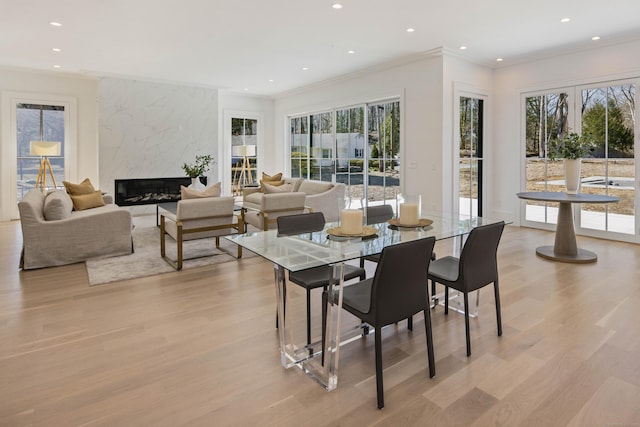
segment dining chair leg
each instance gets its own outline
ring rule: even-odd
[[[325,352],[325,347],[326,337],[325,339],[326,331],[327,310],[328,298],[328,293],[326,289],[322,292],[322,323],[321,328],[322,332],[321,341],[322,348],[321,349],[322,353],[321,360],[321,365],[324,366]]]
[[[500,303],[499,290],[498,282],[497,278],[494,284],[494,290],[495,300],[496,310],[497,322],[498,336],[502,335],[501,309]]]
[[[429,309],[425,309],[424,314],[425,330],[428,358],[429,374],[432,379],[435,375],[435,361],[433,343],[431,326],[430,311]]]
[[[467,357],[471,355],[470,335],[469,314],[468,294],[469,293],[465,292],[463,293],[464,297],[464,301],[465,319],[466,339]]]
[[[413,331],[413,317],[411,316],[407,318],[407,327],[409,331]]]
[[[377,393],[377,397],[378,409],[382,409],[384,406],[383,376],[382,362],[381,345],[381,329],[378,325],[375,328],[375,353],[376,375]]]
[[[431,283],[431,296],[433,303],[433,304],[432,308],[435,309],[437,305],[437,300],[435,299],[436,291],[436,282],[432,280]]]
[[[447,315],[448,315],[449,303],[449,289],[446,285],[445,288],[445,297],[444,295],[445,303],[445,307],[444,314]]]
[[[307,314],[306,318],[307,322],[307,344],[311,344],[311,293],[309,288],[307,288],[306,293]]]

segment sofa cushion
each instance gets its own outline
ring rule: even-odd
[[[80,211],[97,207],[106,206],[101,191],[98,190],[88,194],[72,195],[70,196],[73,203],[73,206],[76,211]]]
[[[267,174],[263,172],[262,175],[262,181],[278,181],[282,180],[282,172],[277,174],[272,175],[272,176]]]
[[[45,198],[43,208],[43,214],[46,221],[51,221],[64,219],[70,217],[74,206],[71,198],[64,190],[53,190],[48,193]]]
[[[304,180],[300,185],[298,191],[303,192],[309,195],[319,194],[327,191],[334,187],[334,184],[330,182],[326,182],[309,180]]]
[[[279,186],[281,185],[285,182],[282,178],[282,173],[279,173],[271,176],[263,172],[262,174],[262,178],[260,181],[260,192],[264,192],[264,183],[267,183],[273,186]]]
[[[285,184],[292,184],[293,186],[292,192],[298,192],[301,184],[304,180],[304,178],[283,178]]]
[[[292,192],[293,190],[293,184],[285,184],[283,183],[279,185],[272,185],[268,183],[264,182],[266,183],[263,183],[263,190],[264,194],[283,193]]]
[[[81,195],[90,194],[96,191],[94,187],[88,177],[79,184],[72,183],[68,181],[63,181],[64,186],[67,192],[68,193],[73,196],[76,195]]]
[[[181,198],[182,200],[202,198],[213,197],[219,197],[221,193],[221,182],[217,183],[207,187],[203,190],[199,190],[181,186]]]

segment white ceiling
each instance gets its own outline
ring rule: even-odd
[[[48,70],[59,64],[59,72],[128,77],[220,88],[256,95],[274,95],[389,62],[401,61],[441,47],[457,52],[473,61],[493,67],[504,66],[532,58],[640,38],[640,0],[450,0],[270,0],[0,0],[0,65]],[[339,1],[345,6],[337,11],[330,6]],[[50,20],[62,23],[60,28],[49,25]],[[564,16],[572,19],[567,23],[559,22]],[[601,36],[599,41],[591,41],[592,36]],[[416,29],[412,34],[405,31],[410,27]],[[458,48],[462,45],[469,47],[462,52]]]

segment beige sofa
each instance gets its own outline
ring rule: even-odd
[[[57,190],[46,194],[36,189],[29,191],[18,204],[23,238],[23,247],[19,266],[25,270],[76,263],[92,258],[132,254],[132,217],[128,210],[108,202],[112,200],[110,196],[106,198],[104,206],[78,211],[72,210],[74,204],[64,190]]]
[[[275,222],[277,216],[287,215],[309,211],[323,213],[327,222],[338,221],[341,204],[344,200],[346,188],[344,184],[297,178],[283,178],[284,184],[291,188],[291,192],[280,192],[269,194],[261,193],[258,187],[252,188],[245,188],[243,192],[243,209],[245,222],[261,229],[266,229]]]

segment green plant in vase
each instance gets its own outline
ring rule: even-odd
[[[193,163],[183,163],[182,168],[187,176],[191,178],[192,182],[191,187],[194,188],[202,188],[205,186],[200,182],[199,177],[203,176],[208,171],[213,160],[213,155],[196,155],[195,162]]]
[[[590,137],[580,135],[574,132],[569,132],[561,136],[550,141],[548,147],[548,156],[549,160],[564,159],[570,159],[574,160],[583,158],[588,153],[594,149],[595,145]]]
[[[569,132],[559,137],[550,141],[548,147],[548,156],[549,160],[563,159],[565,172],[565,181],[566,189],[568,194],[578,194],[581,180],[581,159],[589,152],[593,150],[595,145],[589,137],[580,135],[574,132]]]

